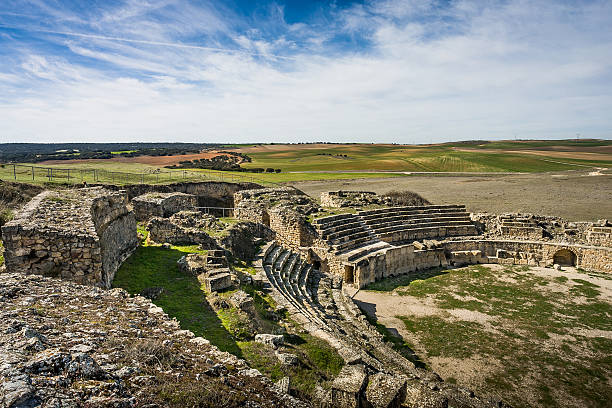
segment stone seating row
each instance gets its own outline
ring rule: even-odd
[[[370,210],[359,211],[357,214],[361,217],[376,216],[383,215],[388,213],[405,211],[406,212],[414,212],[414,213],[426,211],[441,210],[465,210],[465,205],[428,205],[426,206],[406,206],[388,207]]]
[[[357,308],[353,303],[347,304],[341,292],[341,287],[338,282],[333,283],[333,279],[317,271],[297,254],[272,242],[264,247],[261,264],[267,279],[273,289],[273,295],[277,301],[281,300],[306,319],[308,329],[327,339],[338,351],[347,363],[362,362],[379,370],[386,370],[392,362],[403,369],[411,369],[405,360],[398,359],[397,362],[382,343],[382,336],[366,321],[365,317],[350,308]]]
[[[463,209],[450,209],[446,210],[440,210],[422,211],[416,212],[410,211],[392,212],[366,216],[368,217],[361,217],[361,219],[365,224],[370,225],[386,221],[399,220],[405,220],[450,217],[465,217],[469,218],[469,214]]]
[[[468,213],[443,213],[421,214],[417,216],[407,216],[397,215],[369,220],[364,221],[365,224],[372,228],[376,228],[381,225],[388,224],[417,223],[419,222],[438,221],[472,221]]]
[[[430,227],[458,226],[469,225],[473,225],[472,220],[458,219],[428,219],[427,221],[423,220],[424,221],[395,222],[391,222],[370,227],[376,234],[391,232],[395,230],[399,230],[414,229]]]
[[[474,225],[467,224],[466,225],[448,226],[449,225],[440,226],[415,228],[397,229],[384,233],[377,234],[380,239],[387,242],[396,242],[411,241],[444,237],[471,235],[476,235],[477,231]]]

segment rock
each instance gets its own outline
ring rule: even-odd
[[[284,340],[283,335],[263,334],[257,334],[255,337],[255,341],[260,343],[269,345],[275,348],[283,344]]]
[[[262,377],[262,375],[260,371],[256,369],[243,369],[238,372],[238,374],[243,376],[255,378],[256,377]]]
[[[70,354],[62,352],[58,349],[47,349],[37,354],[29,361],[24,366],[24,370],[28,373],[36,373],[59,374],[68,365],[71,360]]]
[[[189,340],[190,342],[191,343],[200,346],[206,346],[210,345],[210,341],[201,337],[196,337],[194,338]]]
[[[85,344],[80,344],[72,347],[68,350],[72,353],[90,353],[93,349],[94,348],[90,346]]]
[[[136,367],[129,366],[125,366],[120,369],[115,371],[113,374],[114,376],[122,379],[128,377],[129,377],[140,372],[140,370]]]
[[[71,355],[72,359],[67,368],[67,375],[72,378],[93,379],[103,378],[105,375],[104,371],[99,366],[97,362],[90,356],[84,353],[76,353]]]
[[[30,383],[29,377],[25,376],[21,376],[20,378],[10,379],[2,383],[0,387],[2,391],[2,406],[8,408],[25,406],[26,403],[33,398],[35,389]]]
[[[160,246],[164,249],[171,249],[172,245],[171,244],[166,242],[167,243],[164,243]]]
[[[345,365],[333,382],[331,388],[331,400],[332,406],[353,407],[361,407],[361,394],[366,385],[368,376],[364,366],[362,365]]]
[[[277,352],[276,355],[279,360],[283,365],[288,366],[296,365],[298,362],[298,358],[296,355],[288,353],[283,353]]]
[[[281,393],[285,394],[289,394],[290,390],[290,378],[286,376],[281,379],[276,383],[275,384],[275,388]]]
[[[561,266],[562,265],[556,264],[554,264],[553,267],[555,269],[561,271],[563,270]]]
[[[400,377],[382,373],[377,373],[369,377],[369,382],[366,389],[366,398],[373,408],[399,408],[406,397],[406,379]]]

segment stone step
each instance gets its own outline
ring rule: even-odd
[[[412,211],[416,212],[419,211],[442,210],[465,210],[465,205],[430,205],[428,206],[408,206],[388,207],[377,209],[360,211],[356,214],[361,217],[365,216],[385,214],[391,212],[406,211],[404,212]]]
[[[403,224],[396,226],[395,225],[382,227],[380,228],[374,229],[374,232],[378,234],[382,234],[390,232],[397,232],[411,230],[416,230],[426,228],[448,228],[466,226],[473,226],[473,223],[470,221],[457,221],[453,222],[433,222],[423,223]]]

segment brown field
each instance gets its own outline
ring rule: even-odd
[[[44,161],[37,164],[42,165],[48,165],[67,164],[65,165],[79,164],[106,163],[110,162],[125,163],[135,163],[161,167],[177,164],[182,161],[201,159],[210,159],[217,156],[225,154],[214,151],[200,153],[183,155],[163,156],[156,156],[116,157],[109,159],[85,159],[63,160],[62,161],[54,160]]]
[[[494,176],[419,176],[349,180],[305,181],[291,184],[317,199],[321,192],[339,190],[362,190],[383,193],[393,190],[409,190],[419,193],[434,204],[450,204],[461,203],[466,205],[468,211],[501,213],[508,212],[527,212],[561,217],[575,221],[595,221],[599,219],[612,219],[612,174],[589,176],[589,171],[572,171],[541,174],[529,174]]]
[[[549,158],[574,159],[600,161],[607,161],[612,160],[612,146],[580,147],[576,148],[564,146],[554,146],[552,147],[544,147],[537,150],[508,150],[503,152],[510,154],[528,154],[549,157]],[[468,152],[493,153],[498,153],[501,151],[494,149],[481,149],[459,148],[456,147],[452,150]]]

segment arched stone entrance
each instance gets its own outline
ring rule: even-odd
[[[553,255],[553,263],[563,266],[576,266],[577,257],[575,253],[567,249],[561,249]]]

